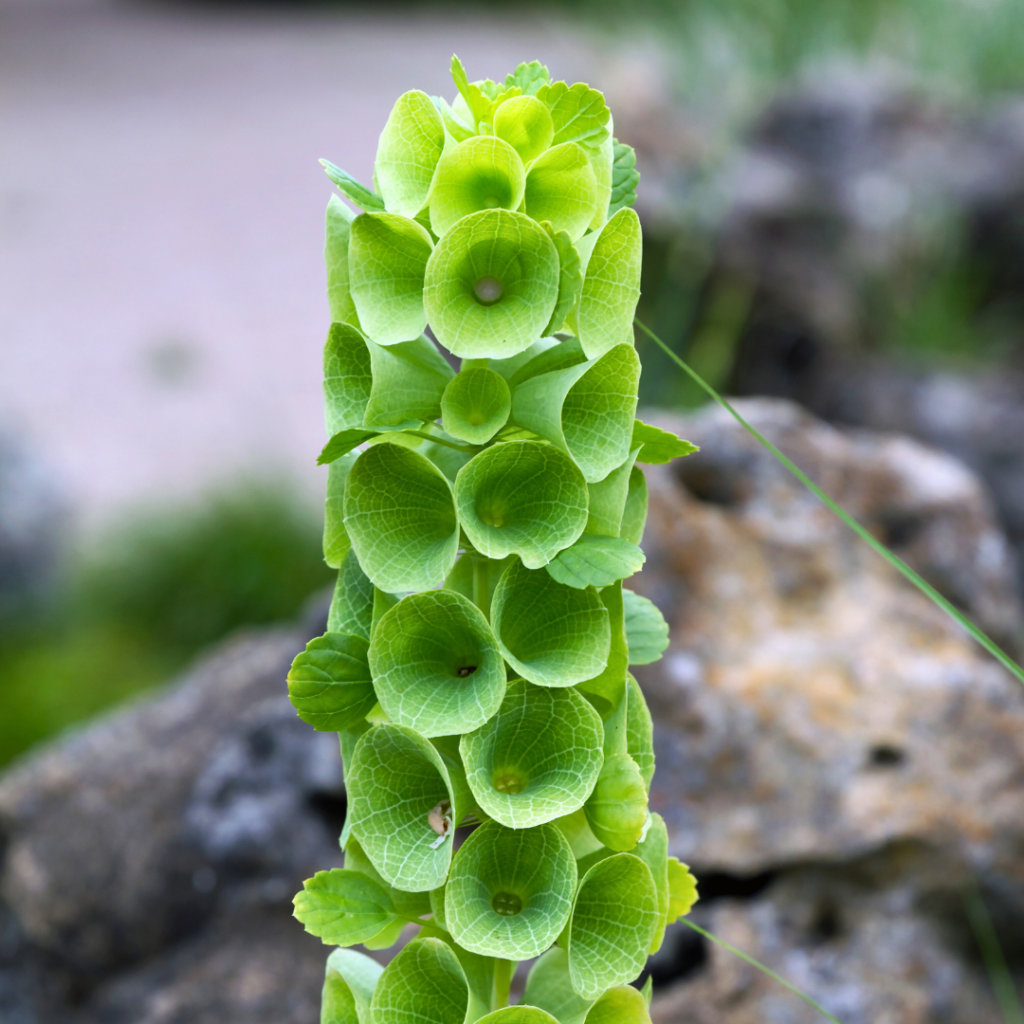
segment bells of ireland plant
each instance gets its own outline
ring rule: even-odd
[[[371,185],[322,160],[338,191],[327,204],[325,254],[330,321],[323,353],[326,442],[317,461],[326,468],[324,559],[338,571],[325,632],[295,658],[286,682],[296,712],[313,730],[337,732],[349,803],[340,839],[345,865],[317,872],[294,899],[297,920],[327,945],[321,1023],[329,1024],[649,1024],[650,990],[631,987],[670,924],[690,910],[698,894],[688,867],[672,857],[666,824],[647,807],[655,767],[651,714],[629,666],[657,661],[669,643],[669,628],[657,606],[623,583],[642,569],[647,494],[642,465],[688,455],[694,446],[635,418],[641,368],[631,331],[640,282],[641,230],[635,212],[635,153],[614,139],[612,118],[600,90],[554,80],[539,62],[523,63],[501,80],[475,80],[452,58],[453,94],[436,98],[415,90],[398,97],[380,137]],[[510,981],[517,961],[534,959],[523,998],[509,1006]],[[384,951],[417,932],[384,967],[354,946]]]

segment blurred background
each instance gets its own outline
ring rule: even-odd
[[[320,349],[328,322],[321,251],[323,210],[332,189],[316,160],[325,156],[367,182],[379,131],[397,94],[412,87],[450,96],[449,55],[458,52],[472,77],[501,77],[521,60],[541,59],[558,79],[585,80],[606,92],[620,139],[637,148],[645,248],[641,318],[725,393],[788,398],[832,424],[902,433],[964,460],[983,480],[1017,580],[1024,564],[1024,0],[539,0],[535,3],[157,2],[153,0],[0,0],[0,761],[170,678],[202,649],[242,626],[295,619],[332,580],[320,557],[321,443]],[[703,399],[659,351],[640,337],[644,405],[689,412]],[[960,605],[971,603],[960,576],[939,566],[931,580]],[[909,541],[914,521],[888,522],[889,542]],[[1003,638],[1020,631],[1010,614]]]

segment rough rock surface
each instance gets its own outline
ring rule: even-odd
[[[1024,961],[1024,691],[777,468],[733,423],[714,411],[683,421],[658,418],[702,446],[702,452],[669,467],[651,467],[647,570],[633,584],[660,604],[672,626],[672,646],[663,661],[638,672],[655,714],[659,764],[653,800],[670,824],[674,852],[697,868],[704,896],[694,918],[806,988],[846,1024],[977,1024],[998,1019],[962,908],[961,891],[972,874],[987,896],[1014,969]],[[6,1024],[315,1024],[325,950],[290,919],[290,896],[311,871],[338,863],[336,836],[344,806],[335,743],[298,723],[282,693],[285,668],[310,628],[270,631],[233,639],[170,690],[44,749],[0,778],[0,1019]],[[747,402],[744,411],[851,510],[986,627],[1010,639],[1021,621],[1006,549],[976,478],[957,461],[900,438],[838,432],[782,402]],[[811,1024],[815,1012],[741,962],[676,926],[654,964],[657,1024]]]

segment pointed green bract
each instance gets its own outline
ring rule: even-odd
[[[446,765],[432,743],[410,729],[391,723],[376,725],[360,737],[346,774],[352,832],[379,873],[391,885],[400,890],[424,892],[444,884],[451,856],[456,797]]]
[[[510,144],[525,165],[539,156],[551,145],[554,134],[554,125],[548,108],[533,95],[523,95],[506,100],[495,112],[493,127],[494,135]]]
[[[384,968],[365,954],[343,948],[334,950],[327,959],[322,997],[321,1024],[369,1024],[369,1007],[375,987]]]
[[[304,651],[294,659],[287,677],[289,697],[300,718],[319,731],[337,731],[349,728],[367,715],[376,702],[367,656],[368,644],[363,637],[347,633],[327,633],[307,643]]]
[[[329,610],[327,628],[329,632],[341,632],[355,634],[369,640],[373,601],[374,586],[364,574],[354,553],[350,549],[342,562]]]
[[[447,433],[473,444],[485,444],[506,424],[511,408],[511,395],[508,385],[500,374],[486,367],[476,367],[463,370],[449,382],[441,401],[442,424]]]
[[[581,882],[574,903],[569,932],[569,970],[573,988],[582,996],[597,999],[609,985],[632,981],[640,974],[659,923],[657,892],[650,870],[638,857],[628,853],[620,853],[601,861],[589,870]]]
[[[636,155],[633,148],[613,140],[614,148],[614,159],[612,171],[612,185],[609,206],[609,217],[621,208],[634,206],[637,198],[636,188],[641,176],[636,169]]]
[[[528,568],[539,568],[581,535],[587,521],[587,493],[585,478],[569,457],[553,445],[536,441],[512,441],[490,447],[473,458],[458,474],[454,490],[460,523],[477,551],[490,558],[500,559],[516,553]]]
[[[610,989],[599,998],[585,1018],[586,1024],[652,1024],[647,1003],[643,994],[637,989],[627,985],[619,985]]]
[[[480,83],[473,83],[469,81],[468,76],[461,62],[457,56],[453,55],[450,66],[451,74],[457,88],[463,105],[470,116],[472,130],[476,131],[481,123],[489,124],[493,105],[492,98],[485,94]]]
[[[344,522],[344,499],[348,478],[358,456],[353,453],[336,460],[329,466],[325,503],[323,542],[324,557],[327,564],[333,568],[339,568],[351,548],[351,541]]]
[[[369,665],[380,704],[391,719],[428,737],[466,733],[481,726],[497,712],[505,691],[505,670],[500,652],[484,615],[464,596],[448,591],[432,591],[407,596],[383,616],[375,629],[369,651]]]
[[[637,418],[634,423],[631,446],[641,448],[637,461],[648,464],[665,464],[675,458],[689,455],[699,450],[696,446],[672,433],[645,423]]]
[[[632,466],[628,477],[628,488],[620,525],[619,536],[637,545],[641,543],[648,511],[648,495],[646,479],[639,468]]]
[[[515,211],[523,201],[526,176],[522,160],[512,145],[502,139],[491,136],[475,136],[451,148],[440,160],[431,189],[429,205],[432,230],[441,237],[462,218],[478,211],[499,208]]]
[[[498,1010],[479,1019],[478,1024],[561,1024],[558,1020],[545,1011],[528,1005],[519,1004]]]
[[[413,218],[426,203],[435,169],[443,151],[445,140],[444,126],[440,115],[427,93],[415,90],[403,94],[395,104],[379,140],[375,163],[375,178],[388,211],[409,218]]]
[[[549,107],[552,117],[554,129],[553,144],[574,142],[593,149],[600,147],[610,136],[608,127],[610,115],[602,94],[583,83],[577,83],[570,87],[564,81],[540,86],[536,94],[538,99]]]
[[[469,785],[478,804],[488,815],[509,828],[526,828],[548,822],[577,810],[590,793],[598,777],[603,759],[599,746],[602,730],[600,718],[588,702],[572,689],[541,689],[521,680],[510,681],[498,714],[479,729],[462,737],[460,749]]]
[[[377,587],[390,592],[429,589],[439,585],[455,563],[458,548],[459,530],[450,486],[442,473],[419,453],[388,442],[375,445],[359,455],[349,474],[344,497],[345,526],[364,572]]]
[[[694,877],[690,872],[688,866],[680,862],[675,858],[669,858],[667,865],[669,897],[669,905],[667,923],[671,924],[680,918],[688,914],[698,899],[697,883]]]
[[[350,291],[348,253],[351,224],[356,215],[337,197],[332,195],[327,207],[324,255],[327,274],[327,291],[330,317],[332,322],[358,323],[358,319]]]
[[[599,189],[588,155],[582,147],[573,142],[566,142],[548,149],[535,159],[526,176],[523,201],[525,213],[537,221],[548,221],[556,231],[565,231],[573,242],[578,239],[587,231],[597,211],[599,199]]]
[[[648,792],[655,772],[655,756],[653,744],[653,721],[640,687],[633,675],[627,672],[627,751],[636,763]]]
[[[352,297],[362,328],[379,344],[386,345],[416,339],[428,324],[423,302],[424,276],[433,247],[429,233],[414,220],[391,213],[363,213],[354,220],[350,229],[349,254],[349,278]]]
[[[620,209],[601,229],[586,260],[583,284],[573,317],[576,333],[588,358],[595,358],[617,345],[632,342],[632,321],[640,293],[640,273],[642,249],[641,229],[638,217],[632,209]]]
[[[377,984],[370,1007],[370,1024],[463,1024],[469,995],[464,973],[454,953],[441,940],[433,938],[418,938],[409,943],[386,967]]]
[[[584,533],[573,545],[563,550],[546,567],[550,575],[558,582],[580,589],[590,586],[601,588],[639,572],[645,560],[640,547],[616,537]]]
[[[364,186],[351,175],[327,160],[321,159],[320,161],[328,176],[349,200],[364,211],[384,211],[385,207],[383,199]]]
[[[307,932],[320,938],[325,944],[347,946],[367,941],[394,922],[396,917],[394,905],[384,887],[359,872],[342,869],[318,872],[304,883],[303,889],[294,899],[294,915],[304,926]]]
[[[439,417],[441,397],[454,372],[432,341],[424,335],[414,340],[384,347],[371,341],[364,342],[370,354],[373,383],[364,414],[364,425],[368,427],[391,427],[408,425],[410,418],[429,422]]]
[[[584,806],[588,822],[595,835],[607,848],[617,851],[630,851],[636,846],[647,820],[647,791],[638,766],[627,753],[617,753],[605,757],[601,772],[594,789]]]
[[[651,601],[625,588],[623,592],[625,612],[626,633],[629,650],[629,665],[649,664],[659,660],[669,644],[669,629],[659,609]]]
[[[544,230],[525,214],[494,208],[463,217],[436,245],[426,267],[424,301],[427,317],[439,342],[459,357],[509,357],[529,347],[543,333],[557,301],[560,270],[557,249]]]
[[[453,861],[445,899],[445,918],[457,943],[480,955],[522,960],[539,955],[554,941],[567,922],[577,881],[575,860],[562,833],[552,824],[516,830],[488,821],[467,838]]]
[[[555,946],[540,957],[530,970],[523,996],[523,1002],[540,1007],[553,1015],[562,1024],[584,1024],[587,1013],[593,1003],[593,999],[585,999],[574,991],[569,977],[568,954],[562,947]]]
[[[373,384],[370,355],[364,337],[357,328],[347,323],[333,323],[330,329],[323,351],[323,388],[325,400],[325,417],[327,432],[332,435],[343,429],[361,427]]]
[[[517,423],[540,434],[566,450],[580,468],[588,482],[601,481],[630,454],[640,370],[639,360],[632,346],[619,344],[598,358],[530,378],[516,386],[512,399],[512,416]]]
[[[611,641],[611,629],[607,611],[597,593],[591,588],[580,590],[557,582],[546,571],[527,569],[524,565],[513,563],[503,574],[492,600],[492,628],[504,657],[525,679],[542,686],[565,687],[575,685],[599,673],[606,665]]]

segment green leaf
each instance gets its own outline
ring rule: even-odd
[[[349,633],[330,632],[309,642],[304,651],[293,660],[287,679],[289,698],[301,719],[318,731],[337,731],[349,728],[370,713],[377,700],[367,660],[367,640]]]
[[[470,788],[480,808],[497,821],[511,828],[526,828],[548,822],[577,810],[588,796],[598,778],[603,758],[601,751],[602,730],[599,716],[582,696],[571,689],[537,688],[522,680],[512,680],[497,715],[474,732],[462,736],[460,749]]]
[[[444,125],[440,114],[428,95],[418,89],[405,93],[396,101],[379,140],[375,163],[375,178],[388,212],[412,219],[426,203],[433,175],[444,148],[445,138]]]
[[[451,858],[455,817],[459,810],[447,766],[434,746],[412,730],[397,724],[384,722],[360,736],[346,775],[351,831],[380,875],[395,888],[411,892],[425,892],[443,885]]]
[[[423,302],[424,274],[434,246],[429,234],[417,221],[392,213],[363,213],[352,222],[349,246],[349,274],[352,297],[362,326],[367,335],[379,344],[388,345],[416,339],[428,324]]]
[[[545,221],[541,225],[550,236],[558,252],[560,271],[557,302],[548,324],[543,331],[546,336],[561,329],[576,303],[583,281],[582,267],[579,255],[566,231],[555,231],[549,222]],[[585,358],[580,347],[580,358],[575,361],[583,362]]]
[[[454,490],[459,519],[466,534],[478,552],[490,558],[501,559],[516,553],[528,568],[541,568],[563,548],[573,543],[583,531],[587,517],[587,491],[583,474],[564,452],[544,441],[508,441],[485,449],[459,471]]]
[[[658,661],[669,644],[669,628],[659,609],[650,600],[624,588],[623,593],[625,612],[626,633],[629,650],[629,665],[648,664]]]
[[[454,565],[457,556],[459,531],[450,485],[441,472],[422,455],[396,444],[384,442],[372,446],[357,457],[349,475],[344,496],[345,526],[364,572],[377,587],[392,592],[430,589],[439,585]]]
[[[650,822],[645,835],[635,848],[634,853],[646,863],[652,874],[657,894],[660,921],[649,951],[652,956],[662,945],[669,915],[670,903],[668,857],[668,834],[663,818],[655,813],[651,813]]]
[[[317,465],[330,464],[373,437],[379,436],[381,431],[362,428],[348,428],[334,434],[322,450],[317,459]]]
[[[518,86],[524,95],[533,96],[541,86],[549,82],[549,72],[546,66],[537,61],[521,62],[513,73],[506,75],[505,84],[508,88]]]
[[[349,454],[334,461],[329,467],[326,492],[323,541],[324,558],[328,566],[339,569],[351,548],[351,541],[344,522],[344,498],[347,487],[347,480],[357,458],[356,454]]]
[[[588,484],[589,500],[588,521],[585,533],[611,537],[620,536],[624,514],[629,493],[629,483],[637,452],[633,449],[622,464],[610,472],[603,480]],[[631,543],[639,544],[639,539],[623,537]]]
[[[569,970],[573,988],[585,998],[597,999],[609,985],[632,981],[642,970],[660,919],[655,884],[647,865],[630,853],[620,853],[600,861],[587,872],[579,886],[574,905],[569,930]]]
[[[588,358],[596,358],[618,344],[632,344],[632,322],[640,292],[640,277],[642,242],[640,223],[635,211],[627,208],[620,210],[609,219],[593,242],[589,257],[585,256],[585,243],[593,236],[587,235],[577,247],[585,261],[584,279],[577,305],[571,320]]]
[[[618,985],[605,992],[592,1007],[585,1020],[587,1024],[651,1024],[647,1001],[639,990],[628,985]]]
[[[442,590],[408,595],[382,617],[375,629],[369,651],[369,663],[380,704],[390,719],[414,729],[426,737],[459,734],[478,728],[498,711],[505,691],[505,667],[496,642],[484,614],[466,596]]]
[[[590,586],[601,588],[632,575],[640,570],[646,558],[639,547],[617,537],[606,536],[584,533],[574,544],[560,552],[546,567],[550,575],[559,582],[580,589]]]
[[[558,1020],[542,1009],[522,1004],[506,1007],[488,1014],[478,1020],[477,1024],[559,1024]]]
[[[482,210],[497,208],[516,211],[523,200],[526,177],[522,159],[509,143],[493,136],[475,136],[454,146],[440,159],[431,190],[429,204],[431,225],[437,236],[443,236],[463,217]]]
[[[635,847],[647,821],[647,791],[637,763],[626,753],[606,754],[601,771],[593,791],[583,806],[587,820],[595,836],[609,849],[616,851],[629,851]]]
[[[329,632],[341,632],[355,634],[369,640],[372,613],[374,587],[362,571],[355,553],[350,550],[342,561],[329,611],[327,628]]]
[[[448,384],[441,400],[442,425],[448,434],[474,444],[485,444],[505,425],[511,410],[511,394],[505,379],[492,369],[480,367],[462,369]]]
[[[475,132],[481,123],[489,124],[493,105],[493,97],[488,97],[478,83],[471,83],[461,62],[457,56],[453,54],[450,67],[452,78],[473,120],[472,126]]]
[[[367,948],[374,949],[390,948],[397,941],[405,924],[409,921],[431,914],[431,906],[429,894],[424,892],[405,892],[389,885],[376,869],[356,838],[350,837],[345,848],[344,867],[366,875],[382,886],[388,893],[400,918],[395,925],[367,941]]]
[[[612,215],[622,208],[635,206],[637,198],[636,189],[641,176],[636,169],[636,151],[631,147],[613,140],[614,150],[614,159],[612,171],[612,186],[608,214]]]
[[[653,722],[641,689],[635,678],[627,672],[627,751],[638,766],[646,787],[649,792],[655,769],[655,757],[653,743]]]
[[[634,423],[631,447],[640,447],[640,453],[636,461],[647,464],[665,464],[675,458],[688,455],[698,451],[698,447],[670,432],[666,431],[637,419]]]
[[[517,386],[512,394],[512,417],[515,422],[547,438],[568,452],[588,482],[597,482],[605,478],[629,456],[640,373],[640,365],[634,347],[623,344],[614,347],[597,358],[562,369],[532,377]]]
[[[385,969],[375,990],[371,1005],[371,1024],[463,1024],[469,996],[465,975],[453,951],[441,940],[433,938],[417,938],[404,947]]]
[[[532,95],[521,95],[507,100],[495,109],[493,120],[493,134],[511,144],[525,165],[535,159],[550,147],[554,132],[554,126],[549,109]]]
[[[332,323],[323,351],[323,389],[325,401],[325,420],[328,433],[332,435],[343,429],[361,427],[372,388],[371,358],[364,337],[357,328],[347,323]]]
[[[563,835],[553,824],[515,830],[487,821],[469,836],[455,856],[446,890],[445,916],[453,937],[464,948],[482,955],[522,961],[540,954],[556,939],[568,920],[577,879],[575,860]]]
[[[585,999],[574,991],[569,977],[568,954],[563,948],[556,946],[544,953],[533,965],[528,975],[522,1001],[542,1008],[554,1016],[562,1024],[584,1024],[587,1013],[593,1003],[593,999]]]
[[[620,526],[619,535],[630,542],[641,544],[648,511],[648,494],[646,480],[642,471],[634,465],[629,472],[628,489]]]
[[[566,142],[548,149],[535,159],[526,175],[523,201],[526,214],[538,221],[549,221],[555,231],[565,231],[573,242],[584,235],[595,215],[599,199],[599,189],[587,152],[575,142]]]
[[[358,317],[350,294],[348,256],[350,227],[355,215],[337,196],[331,196],[327,206],[324,254],[327,274],[327,293],[331,322],[342,322],[358,324]]]
[[[471,358],[505,358],[524,350],[536,341],[553,313],[558,296],[560,268],[557,250],[544,229],[525,214],[502,209],[487,209],[463,217],[447,232],[434,249],[426,266],[424,302],[430,325],[439,342],[455,355]]]
[[[610,137],[609,126],[610,115],[603,94],[583,83],[577,83],[570,87],[563,81],[540,86],[536,94],[538,99],[547,105],[551,113],[554,127],[553,145],[574,142],[591,149],[597,149]]]
[[[327,960],[322,996],[320,1024],[369,1024],[369,1006],[375,988],[383,969],[376,961],[362,953],[347,949],[335,949]]]
[[[328,160],[322,158],[320,162],[331,180],[347,198],[362,210],[374,212],[385,210],[385,204],[383,199],[364,186],[355,178]],[[336,197],[331,198],[336,201]]]
[[[591,678],[604,669],[612,640],[608,612],[596,591],[591,588],[580,590],[557,582],[545,571],[527,569],[523,564],[513,563],[505,571],[494,593],[491,614],[492,628],[505,658],[524,679],[542,686],[567,687]]]
[[[294,915],[304,926],[306,931],[330,945],[349,946],[368,940],[393,923],[396,917],[394,905],[383,887],[359,872],[341,869],[318,872],[304,883],[303,890],[294,897]]]
[[[680,918],[689,914],[692,908],[698,900],[697,881],[690,872],[688,866],[682,863],[676,858],[669,858],[667,864],[668,872],[669,906],[667,923],[671,924]]]
[[[364,342],[370,354],[373,384],[364,415],[364,424],[368,427],[407,428],[409,419],[433,421],[441,415],[440,400],[447,385],[455,373],[429,337],[422,336],[414,340],[384,347],[370,341]]]

